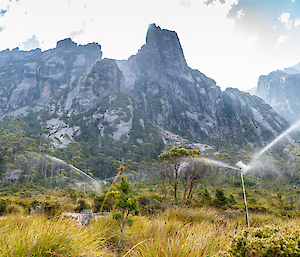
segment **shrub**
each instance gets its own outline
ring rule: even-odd
[[[119,211],[120,212],[114,212],[112,217],[120,222],[120,227],[121,229],[118,242],[118,247],[120,247],[123,233],[125,226],[126,222],[127,223],[131,226],[133,221],[130,216],[133,215],[138,215],[139,213],[138,205],[138,201],[136,197],[131,193],[130,192],[130,184],[125,176],[122,176],[120,183],[116,183],[116,189],[119,191],[113,191],[112,194],[114,194],[116,198],[115,209]]]
[[[2,199],[0,202],[0,215],[4,215],[2,214],[6,211],[7,203],[6,201]]]
[[[138,200],[139,205],[141,214],[146,215],[151,215],[151,216],[159,212],[162,208],[161,203],[162,205],[162,201],[161,197],[154,195],[150,196],[140,196]]]
[[[228,198],[228,203],[231,205],[237,204],[237,202],[233,195],[230,195]]]
[[[101,194],[94,197],[93,206],[93,211],[95,212],[99,212],[103,203],[103,202],[105,198],[105,194]],[[110,196],[109,195],[106,199],[105,203],[104,203],[102,211],[106,212],[110,212],[112,209],[114,205],[114,201],[112,197]]]
[[[79,200],[78,200],[77,204],[80,204],[75,208],[75,212],[80,212],[84,210],[89,209],[90,207],[86,202],[85,200],[81,199]]]
[[[221,207],[226,205],[228,202],[228,200],[225,195],[223,189],[219,189],[221,188],[217,189],[216,190],[215,198],[213,200],[213,205],[217,207]]]
[[[299,239],[300,235],[300,226],[293,226],[287,225],[283,226],[273,225],[267,225],[263,228],[259,228],[243,229],[239,235],[234,237],[230,246],[228,253],[232,256],[247,256],[248,253],[254,250],[262,256],[300,256],[300,243]]]
[[[201,202],[204,204],[208,204],[209,206],[212,202],[212,199],[206,187],[203,191],[204,192],[200,191],[199,194],[200,194],[202,199],[201,198]]]
[[[60,210],[60,204],[57,202],[54,203],[46,201],[42,205],[43,208],[42,209],[45,215],[50,216],[48,217],[52,217],[58,214],[59,214]]]
[[[17,214],[15,213],[20,213],[24,212],[24,209],[22,208],[23,207],[17,204],[13,203],[9,205],[8,205],[6,209],[6,212],[9,214],[13,214],[11,213]]]

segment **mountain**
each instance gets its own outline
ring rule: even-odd
[[[202,73],[188,67],[176,32],[161,29],[154,24],[149,26],[146,43],[137,54],[129,58],[127,62],[120,63],[119,67],[124,74],[126,87],[135,97],[139,103],[139,108],[156,124],[174,132],[183,133],[194,141],[210,144],[217,144],[221,141],[241,145],[247,142],[258,143],[264,146],[264,141],[276,135],[286,127],[287,123],[260,99],[234,89],[228,89],[223,93],[214,81]]]
[[[283,71],[284,72],[288,74],[300,74],[300,63],[297,64],[293,66],[288,68],[284,68]]]
[[[257,87],[256,95],[262,98],[265,102],[269,104],[282,116],[287,118],[290,123],[296,123],[300,118],[300,111],[299,113],[300,105],[300,73],[292,73],[290,68],[282,71],[276,71],[272,72],[266,76],[260,76]]]
[[[0,52],[0,116],[3,121],[8,117],[19,116],[28,121],[35,121],[43,136],[51,140],[54,150],[68,147],[72,141],[80,142],[83,152],[94,154],[93,158],[85,157],[87,161],[98,163],[96,175],[106,177],[115,173],[114,168],[120,160],[130,159],[134,162],[156,157],[167,142],[179,145],[183,143],[208,144],[217,148],[235,145],[243,146],[249,144],[255,147],[261,147],[288,127],[289,123],[281,117],[267,104],[260,98],[232,88],[221,91],[216,82],[199,71],[188,67],[176,32],[163,29],[151,23],[147,32],[146,41],[137,54],[124,61],[102,58],[101,46],[97,44],[79,45],[67,39],[58,42],[56,48],[43,52],[38,49],[28,52],[24,52],[17,49]],[[109,165],[107,156],[115,166],[111,171],[106,170]]]
[[[256,93],[257,87],[256,87],[246,90],[246,92],[252,94],[250,95],[255,95]]]

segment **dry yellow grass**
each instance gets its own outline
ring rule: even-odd
[[[217,212],[212,209],[200,210],[179,209],[169,211],[155,218],[150,219],[143,217],[139,217],[135,218],[133,227],[128,231],[127,242],[131,246],[123,256],[166,256],[170,257],[197,256],[212,256],[216,253],[222,250],[229,244],[230,240],[229,234],[234,230],[235,222],[229,221],[224,221]],[[177,215],[175,214],[177,210]]]
[[[61,217],[49,219],[42,215],[23,216],[19,214],[12,214],[0,219],[0,256],[125,256],[166,256],[170,257],[199,256],[223,256],[232,240],[231,236],[238,235],[245,227],[245,219],[243,215],[230,219],[224,217],[220,211],[212,208],[182,208],[174,207],[154,217],[138,216],[134,218],[133,226],[125,230],[122,248],[117,248],[117,242],[119,231],[118,223],[108,216],[94,221],[88,226],[82,226],[69,219]],[[250,213],[250,227],[262,227],[266,225],[275,224],[281,226],[288,225],[295,226],[300,224],[300,219],[286,219],[267,214],[256,214]]]
[[[48,219],[41,215],[23,216],[19,214],[17,215],[10,215],[0,219],[0,256],[83,256],[107,256],[107,252],[101,242],[101,238],[100,234],[90,227],[86,227],[79,225],[72,220],[64,218],[58,218]]]

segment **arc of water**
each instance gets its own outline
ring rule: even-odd
[[[90,176],[76,167],[70,164],[69,165],[70,167],[78,171],[82,174],[86,176],[90,179],[96,182],[97,182],[94,178]]]
[[[235,170],[239,170],[238,168],[231,166],[219,161],[214,160],[207,158],[203,158],[205,161],[210,162],[210,163],[215,165],[218,166],[224,166],[222,167],[230,168]]]
[[[94,185],[96,189],[96,196],[99,192],[100,185],[98,181],[93,178],[89,175],[82,171],[76,167],[70,164],[69,165],[70,167],[78,171],[82,174],[86,176],[90,179],[96,184]]]
[[[292,131],[297,128],[300,124],[300,121],[299,121],[292,126],[279,136],[274,139],[273,141],[263,148],[260,152],[255,155],[253,159],[257,159],[258,158],[265,152],[269,149],[280,140],[287,135]]]
[[[82,171],[76,167],[70,164],[68,164],[64,161],[55,157],[54,157],[47,155],[45,155],[49,158],[57,162],[59,162],[69,166],[70,167],[76,170],[82,174],[87,177],[95,183],[95,185],[94,185],[96,189],[96,194],[100,193],[99,192],[100,185],[99,182],[89,175]]]

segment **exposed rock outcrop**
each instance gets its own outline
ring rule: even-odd
[[[46,107],[51,97],[57,97],[64,88],[72,89],[83,74],[96,60],[101,59],[102,54],[100,45],[94,43],[83,46],[80,46],[68,39],[57,42],[57,48],[42,52],[38,49],[27,52],[20,51],[17,49],[10,51],[7,50],[0,52],[0,85],[1,113],[9,113],[13,110],[16,110],[25,106],[41,106]]]
[[[275,71],[277,72],[272,72],[266,76],[260,76],[257,88],[256,95],[260,97],[274,108],[281,116],[286,117],[292,124],[300,119],[300,74],[288,74],[282,71]]]
[[[287,121],[283,119],[268,105],[259,98],[235,89],[228,89],[223,93],[215,82],[199,71],[188,67],[176,32],[162,29],[151,23],[147,32],[146,43],[138,52],[126,61],[117,61],[109,59],[102,59],[101,47],[96,43],[80,46],[68,39],[58,41],[56,49],[42,52],[38,49],[30,52],[24,52],[17,50],[0,52],[0,116],[25,116],[30,112],[37,112],[41,125],[49,131],[55,147],[65,147],[80,134],[91,133],[97,134],[97,139],[101,148],[101,140],[116,142],[121,141],[125,143],[131,140],[135,144],[145,145],[156,140],[157,126],[163,129],[162,137],[168,133],[181,135],[182,141],[189,140],[199,145],[210,144],[216,146],[238,144],[264,145],[288,126]]]
[[[118,63],[125,77],[127,90],[133,92],[139,104],[139,108],[156,124],[174,132],[182,133],[196,141],[209,144],[217,144],[221,141],[227,141],[231,144],[235,143],[240,144],[254,142],[264,145],[270,138],[267,134],[275,136],[287,127],[288,123],[277,114],[272,108],[256,97],[233,89],[228,89],[223,93],[215,82],[197,70],[191,69],[187,66],[179,40],[175,32],[161,29],[154,24],[149,26],[145,44],[135,56],[131,56],[127,62]]]

